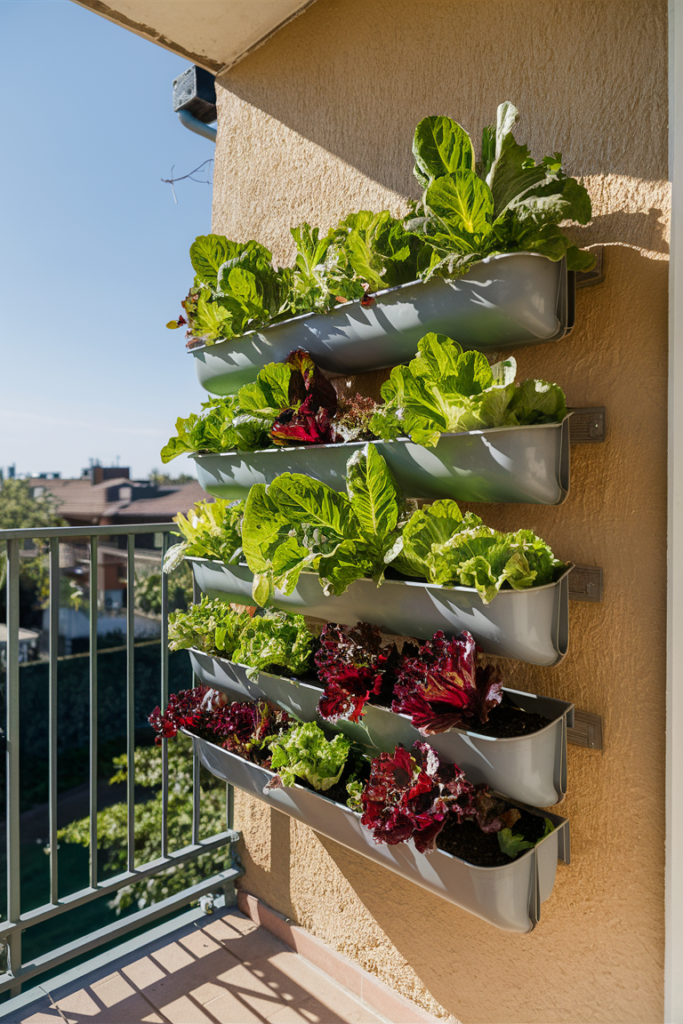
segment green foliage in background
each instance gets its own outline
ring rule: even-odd
[[[136,882],[119,890],[110,904],[119,914],[135,903],[139,909],[161,901],[229,867],[231,862],[231,848],[227,845],[182,864],[176,865],[154,876]],[[136,805],[135,822],[135,865],[143,865],[159,857],[162,813],[162,761],[160,747],[136,749],[135,756],[135,785],[158,790],[152,798]],[[189,738],[179,734],[177,742],[168,745],[169,767],[169,849],[178,850],[191,842],[192,812],[192,744]],[[127,869],[127,807],[125,801],[111,805],[98,813],[98,849],[106,853],[105,872],[117,875]],[[200,836],[205,839],[226,829],[226,785],[207,773],[202,773],[200,812]],[[89,817],[70,823],[58,831],[59,842],[76,843],[85,847],[89,846]],[[110,779],[111,784],[127,782],[127,756],[123,754],[112,759],[116,772]]]

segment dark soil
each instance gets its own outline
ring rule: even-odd
[[[470,731],[484,735],[499,738],[511,738],[529,734],[536,732],[550,724],[551,720],[535,712],[528,712],[519,708],[508,694],[504,694],[502,702],[489,713],[489,721],[483,725],[475,720],[468,727]]]
[[[480,830],[477,824],[471,821],[466,821],[461,824],[452,819],[444,828],[437,838],[436,843],[438,848],[475,866],[494,867],[506,865],[516,858],[511,858],[500,850],[497,833],[485,833]],[[533,842],[541,838],[545,829],[545,822],[543,816],[533,815],[521,810],[521,817],[512,828],[513,834],[522,834],[528,841]]]

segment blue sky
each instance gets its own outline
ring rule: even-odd
[[[177,206],[163,178],[186,173],[214,154],[214,144],[182,128],[172,108],[172,81],[189,63],[67,0],[1,0],[0,5],[0,51],[7,99],[3,114],[4,157],[0,171],[0,265],[4,311],[0,336],[0,468],[15,463],[18,474],[56,471],[77,477],[92,457],[106,464],[130,465],[135,478],[161,467],[158,452],[173,430],[176,417],[198,410],[203,399],[181,331],[168,331],[164,324],[177,314],[193,275],[187,251],[195,236],[210,231],[211,186],[183,181],[176,186]],[[168,465],[170,473],[193,472],[193,464],[184,457]]]

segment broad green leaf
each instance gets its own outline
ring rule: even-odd
[[[413,513],[403,531],[403,550],[396,560],[396,567],[410,575],[424,576],[429,579],[429,561],[433,546],[444,543],[462,528],[463,518],[459,507],[455,501],[447,500],[439,500]]]
[[[328,539],[358,536],[358,524],[347,495],[337,492],[327,485],[302,474],[283,473],[269,485],[269,499],[279,516],[291,523],[304,523],[321,530],[324,535],[329,535]]]
[[[190,247],[190,257],[194,271],[201,282],[214,290],[217,288],[217,279],[218,271],[228,258],[234,256],[238,244],[230,241],[224,236],[210,234],[203,236],[198,236]]]
[[[567,410],[564,392],[558,385],[540,380],[529,379],[525,381],[516,388],[510,404],[510,410],[515,416],[518,422],[526,424],[553,422],[560,422],[567,414]]]
[[[475,407],[482,422],[489,427],[497,427],[505,425],[517,425],[518,421],[514,414],[510,409],[511,402],[515,394],[516,390],[514,383],[491,386],[477,397]]]
[[[194,450],[189,446],[185,440],[179,437],[172,437],[162,449],[160,455],[162,463],[166,464],[181,455]]]
[[[193,318],[193,332],[196,337],[200,337],[209,343],[219,338],[232,336],[232,314],[218,302],[211,301],[207,291],[203,291],[198,299],[196,312]]]
[[[396,528],[401,504],[395,482],[386,462],[373,444],[367,444],[362,448],[355,452],[347,462],[346,478],[348,495],[363,532],[367,537],[382,539]]]
[[[445,116],[429,116],[420,121],[415,130],[413,142],[413,153],[415,160],[415,174],[422,185],[426,187],[435,179],[454,171],[465,170],[472,170],[474,166],[474,149],[469,135],[458,123]]]
[[[498,837],[498,841],[501,852],[512,858],[516,858],[520,853],[527,849],[533,848],[535,844],[524,839],[523,835],[519,834],[514,834],[510,828],[503,828],[497,833]]]
[[[586,272],[591,270],[595,267],[596,261],[595,255],[588,251],[579,249],[577,246],[571,245],[566,251],[567,265],[567,269],[580,272]]]
[[[491,220],[494,209],[493,195],[487,185],[471,170],[463,170],[451,173],[433,182],[427,190],[425,200],[429,209],[444,225],[451,234],[464,237],[485,236],[491,232]]]

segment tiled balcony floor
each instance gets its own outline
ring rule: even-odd
[[[82,1024],[137,1024],[143,1022],[162,1024],[248,1024],[266,1022],[273,1024],[372,1024],[383,1019],[265,930],[234,908],[200,920],[176,933],[167,944],[159,943],[116,961],[113,973],[82,977],[68,992],[29,1007],[16,1020],[26,1024]]]

